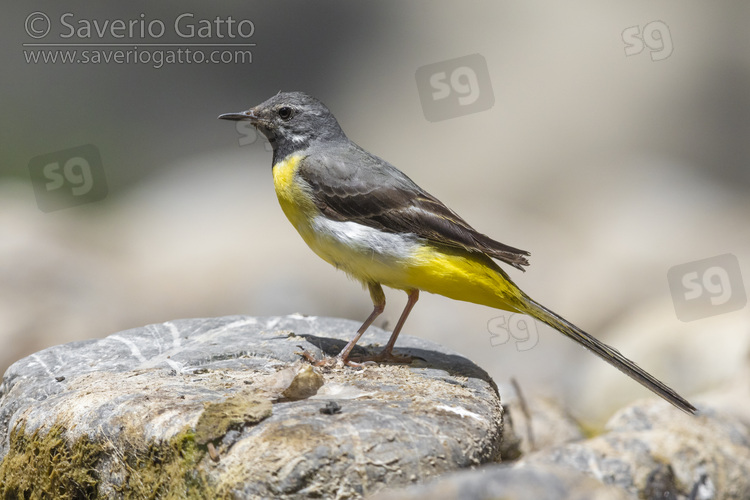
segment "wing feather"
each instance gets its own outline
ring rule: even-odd
[[[528,252],[500,243],[477,231],[436,198],[425,191],[395,167],[353,145],[341,151],[336,150],[328,151],[326,155],[312,153],[302,160],[297,173],[309,186],[317,208],[329,218],[339,221],[352,221],[374,228],[393,233],[412,233],[431,241],[476,252],[480,252],[511,265],[521,270],[528,264]],[[345,163],[340,158],[348,158]]]

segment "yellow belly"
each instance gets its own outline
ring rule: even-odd
[[[411,287],[459,300],[470,302],[510,311],[518,311],[524,301],[522,293],[501,268],[490,258],[483,254],[442,245],[428,244],[420,249],[409,264],[407,282]]]
[[[405,290],[417,289],[446,296],[451,298],[514,311],[514,305],[520,297],[520,292],[500,268],[488,257],[482,254],[431,243],[415,236],[386,233],[351,222],[334,222],[323,217],[313,202],[307,187],[296,175],[301,156],[293,155],[276,164],[273,168],[274,185],[282,210],[310,248],[321,258],[362,282],[374,282],[393,288]]]

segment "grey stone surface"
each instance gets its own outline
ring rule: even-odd
[[[91,471],[90,491],[113,497],[126,497],[140,486],[149,491],[172,490],[240,498],[271,497],[355,497],[374,492],[387,484],[405,485],[448,471],[498,459],[503,414],[496,388],[485,372],[466,359],[422,339],[405,336],[398,341],[397,351],[421,358],[408,366],[386,365],[312,371],[299,361],[299,345],[316,355],[337,353],[359,325],[355,321],[296,316],[257,318],[243,316],[180,320],[124,331],[99,340],[76,342],[50,348],[18,361],[7,370],[0,386],[0,460],[0,475],[13,494],[21,491],[25,474],[36,473],[24,454],[53,449],[78,471]],[[322,385],[312,397],[292,401],[283,392],[303,376],[315,379],[303,387]],[[371,327],[359,345],[384,344],[389,333]],[[335,400],[341,411],[320,411]]]
[[[530,465],[554,464],[579,470],[605,483],[615,485],[626,491],[634,498],[645,498],[747,500],[750,496],[750,429],[740,420],[735,417],[713,411],[703,405],[700,416],[687,415],[661,401],[650,400],[622,409],[609,420],[606,433],[591,439],[542,450],[525,457],[521,462]]]
[[[509,443],[517,441],[517,453],[525,455],[536,450],[548,448],[569,442],[575,442],[584,439],[584,434],[580,424],[557,402],[549,399],[537,397],[530,397],[525,400],[529,417],[523,412],[521,402],[517,399],[509,402],[504,398],[505,413],[504,418],[504,449]],[[503,453],[503,457],[511,457],[511,449]]]
[[[521,466],[487,465],[474,470],[449,473],[423,484],[412,486],[398,490],[389,490],[373,495],[370,500],[415,500],[419,499],[444,500],[489,500],[493,499],[512,500],[624,500],[628,498],[622,491],[612,486],[608,486],[577,471],[553,465],[525,465]]]

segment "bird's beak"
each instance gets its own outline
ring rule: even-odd
[[[241,121],[246,120],[254,122],[259,118],[253,113],[255,112],[251,109],[249,110],[237,113],[230,113],[222,114],[217,118],[222,119],[236,121]]]

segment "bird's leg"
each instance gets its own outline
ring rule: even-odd
[[[396,340],[406,320],[419,298],[419,289],[412,289],[407,292],[408,296],[407,303],[396,325],[388,342],[382,352],[368,360],[383,362],[383,361],[401,363],[410,363],[413,358],[407,355],[396,355],[392,353]]]
[[[355,336],[344,348],[335,359],[344,364],[354,364],[348,358],[353,348],[364,333],[379,315],[384,311],[386,299],[381,284],[370,282],[368,286],[374,308],[372,312],[358,330]]]

